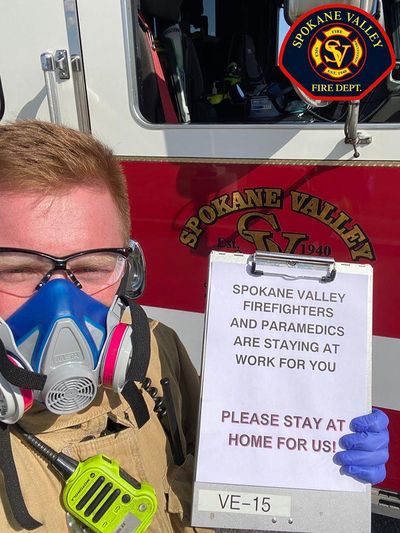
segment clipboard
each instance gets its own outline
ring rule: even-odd
[[[210,256],[207,303],[203,347],[201,398],[191,525],[201,527],[305,533],[369,533],[371,526],[371,493],[369,484],[363,484],[341,474],[331,458],[340,449],[338,442],[341,435],[349,432],[349,423],[352,418],[371,411],[372,278],[372,266],[337,262],[333,259],[258,252],[252,255],[212,251]]]

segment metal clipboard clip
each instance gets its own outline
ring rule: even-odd
[[[248,261],[251,268],[251,274],[258,275],[264,275],[269,273],[264,268],[269,264],[273,264],[277,266],[284,266],[296,268],[302,268],[307,269],[314,268],[325,270],[326,274],[322,275],[319,279],[321,283],[325,283],[332,282],[336,276],[336,271],[335,260],[332,258],[320,258],[308,256],[301,256],[292,254],[261,252],[256,252],[250,256]],[[293,278],[298,277],[307,278],[310,276],[293,276]]]

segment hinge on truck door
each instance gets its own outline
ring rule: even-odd
[[[60,49],[55,52],[54,56],[55,68],[58,75],[59,79],[65,80],[70,78],[69,66],[68,61],[68,54],[66,49]]]

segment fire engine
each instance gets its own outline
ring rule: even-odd
[[[199,369],[209,251],[213,250],[248,253],[258,250],[334,258],[338,261],[368,263],[374,268],[373,359],[373,404],[390,415],[391,455],[386,481],[374,491],[374,511],[396,517],[400,507],[400,394],[398,384],[400,373],[400,321],[397,313],[400,300],[400,253],[400,184],[400,3],[395,0],[350,0],[346,2],[369,12],[384,26],[396,54],[396,67],[368,95],[356,102],[314,100],[298,93],[278,67],[279,47],[289,27],[306,11],[326,2],[313,0],[49,0],[0,0],[0,115],[2,122],[34,118],[62,123],[93,134],[114,149],[126,173],[132,204],[133,237],[141,243],[148,267],[146,289],[141,301],[149,314],[175,328]]]

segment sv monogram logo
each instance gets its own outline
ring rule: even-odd
[[[300,242],[308,240],[308,236],[304,233],[282,232],[277,217],[273,214],[267,214],[256,212],[252,212],[244,215],[239,219],[237,227],[239,235],[245,240],[254,244],[256,249],[261,251],[276,252],[294,253],[297,247]],[[276,238],[279,234],[285,243],[281,245],[276,242]]]
[[[339,40],[331,39],[325,43],[325,49],[332,54],[333,58],[331,58],[325,55],[324,59],[326,63],[335,63],[339,69],[341,67],[345,56],[347,52],[351,45],[341,44]]]

